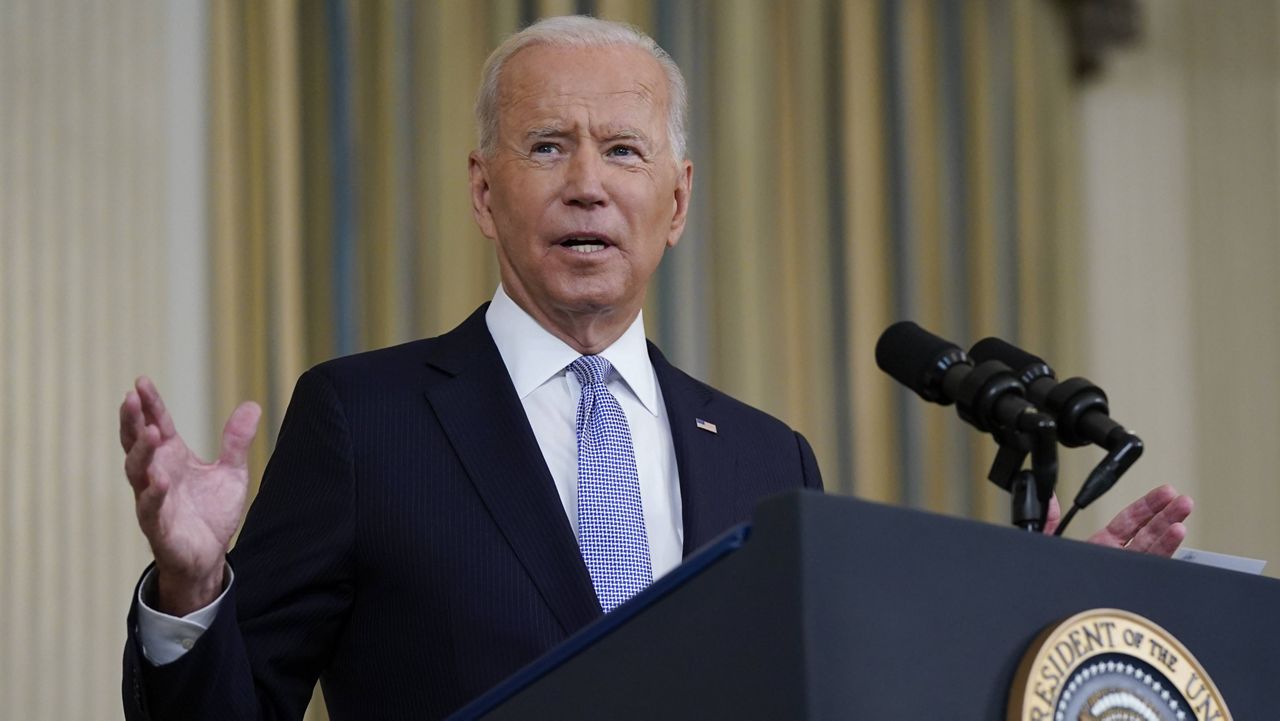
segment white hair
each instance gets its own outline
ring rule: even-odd
[[[576,15],[543,19],[508,37],[488,57],[482,71],[481,84],[475,105],[475,113],[479,136],[479,146],[482,153],[490,156],[496,145],[498,133],[499,83],[501,72],[507,61],[521,49],[537,45],[577,48],[596,48],[620,46],[640,48],[649,52],[657,61],[665,73],[668,89],[667,126],[669,145],[676,160],[684,159],[687,145],[686,137],[687,92],[684,78],[674,60],[648,35],[629,24]]]

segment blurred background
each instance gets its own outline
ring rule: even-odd
[[[136,374],[154,376],[192,447],[212,455],[223,420],[240,399],[255,398],[267,412],[251,465],[259,476],[298,373],[322,359],[446,331],[492,295],[497,279],[492,250],[470,221],[465,157],[475,142],[470,110],[482,60],[504,35],[542,16],[578,12],[631,22],[652,34],[680,63],[690,83],[695,202],[687,232],[653,283],[645,315],[651,338],[689,372],[787,421],[813,441],[830,491],[1005,524],[1008,499],[984,478],[995,448],[942,408],[928,407],[876,370],[872,351],[880,330],[906,317],[965,346],[994,333],[1041,354],[1064,376],[1085,375],[1109,391],[1113,416],[1147,440],[1147,453],[1110,496],[1079,517],[1070,534],[1081,538],[1146,489],[1167,481],[1197,498],[1190,545],[1265,559],[1280,573],[1280,284],[1280,4],[1269,0],[789,0],[441,0],[0,0],[0,719],[119,719],[119,661],[131,589],[150,556],[136,526],[117,441],[116,408]],[[1066,450],[1059,488],[1070,497],[1101,452]]]

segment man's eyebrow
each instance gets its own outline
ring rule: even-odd
[[[603,141],[608,142],[623,140],[637,141],[646,144],[650,142],[649,136],[644,132],[638,129],[630,127],[623,127],[615,129],[605,128],[600,131]],[[540,126],[529,129],[525,134],[526,141],[533,141],[551,139],[560,139],[574,135],[572,130],[558,126]]]
[[[650,141],[648,133],[643,132],[636,128],[618,128],[615,132],[605,128],[604,142],[625,141],[634,141],[642,143],[647,146]]]
[[[560,138],[568,135],[569,133],[566,129],[555,126],[543,126],[530,129],[525,135],[526,139]]]
[[[649,138],[647,134],[637,129],[631,128],[622,128],[612,132],[606,131],[605,140],[636,140],[644,142],[648,142]]]

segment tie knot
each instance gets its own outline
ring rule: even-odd
[[[595,384],[604,384],[611,369],[611,364],[601,356],[593,355],[580,356],[570,366],[580,384],[584,387]]]

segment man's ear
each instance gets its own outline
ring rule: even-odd
[[[470,153],[469,160],[470,191],[473,216],[483,235],[492,240],[496,238],[496,228],[489,205],[490,195],[490,187],[487,166],[483,155],[477,150]]]
[[[671,249],[678,243],[685,227],[692,191],[693,165],[688,159],[680,161],[678,168],[678,175],[673,198],[674,210],[666,246]]]

